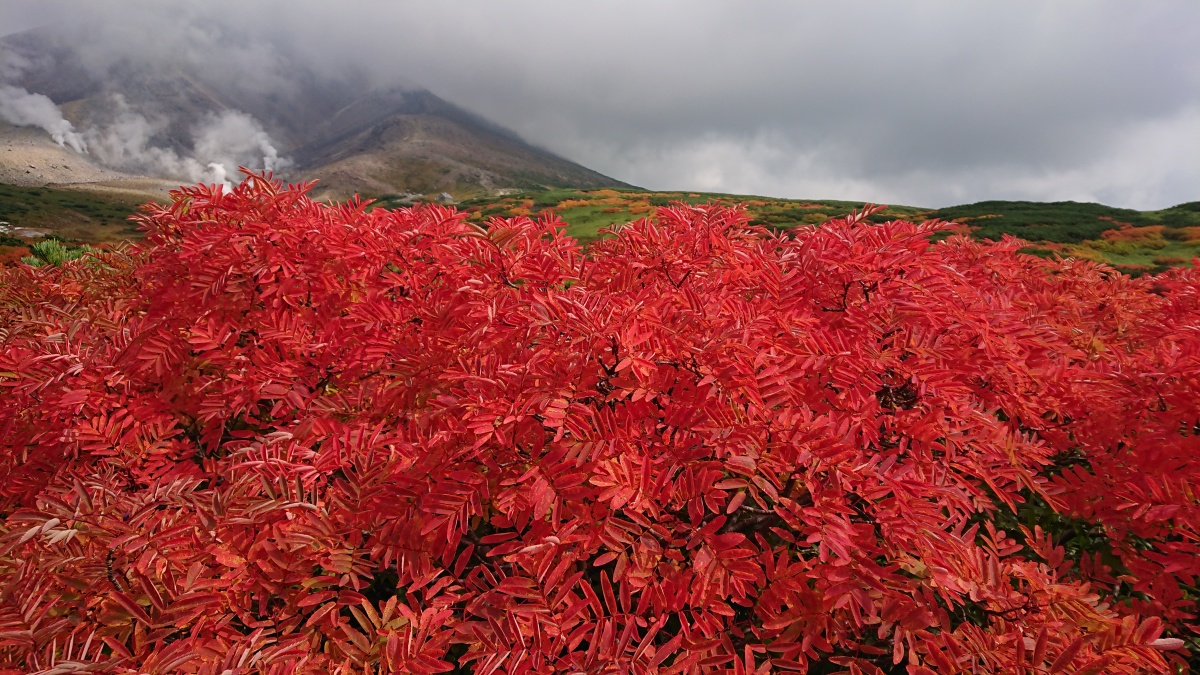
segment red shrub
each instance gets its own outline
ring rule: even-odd
[[[1155,256],[1152,261],[1155,265],[1168,266],[1175,266],[1187,264],[1190,261],[1186,258],[1181,256]]]
[[[1105,230],[1102,234],[1103,239],[1116,242],[1121,241],[1139,242],[1148,241],[1161,240],[1164,229],[1163,225],[1157,225],[1138,227],[1131,227],[1128,223],[1124,223],[1125,226],[1118,229]]]
[[[749,226],[740,209],[667,207],[583,253],[554,220],[493,221],[485,231],[433,204],[395,212],[320,204],[258,177],[225,194],[194,187],[147,215],[145,244],[53,268],[0,270],[0,579],[0,664],[19,671],[83,668],[145,672],[440,672],[459,664],[476,672],[802,672],[815,661],[857,672],[994,672],[1165,672],[1195,618],[1200,451],[1200,283],[1194,270],[1132,280],[1095,263],[1017,255],[1021,242],[927,241],[940,224],[862,223],[863,214],[779,237]]]
[[[26,246],[4,246],[0,245],[0,267],[18,264],[22,257],[31,255],[30,249]]]

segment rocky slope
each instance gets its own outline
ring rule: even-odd
[[[23,97],[47,96],[90,147],[86,156],[56,145],[47,133],[33,127],[0,126],[0,181],[24,185],[143,185],[158,193],[164,184],[219,180],[239,165],[272,168],[287,181],[319,179],[318,194],[340,198],[351,194],[422,193],[448,192],[460,197],[524,187],[604,187],[624,184],[525,142],[516,135],[421,88],[378,88],[360,73],[334,77],[291,66],[268,82],[229,76],[216,77],[200,69],[125,60],[98,67],[85,60],[55,29],[38,29],[0,39],[0,55],[21,67],[9,69],[4,83]]]

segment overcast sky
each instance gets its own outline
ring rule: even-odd
[[[836,198],[934,207],[989,199],[1084,200],[1142,209],[1159,208],[1200,198],[1200,1],[834,1],[704,0],[604,2],[518,1],[342,1],[234,2],[0,0],[0,32],[9,33],[67,18],[89,17],[98,60],[133,49],[160,57],[221,42],[208,53],[213,61],[249,70],[266,61],[286,68],[289,59],[308,59],[334,72],[350,63],[367,67],[383,82],[416,84],[514,130],[529,141],[613,177],[651,189],[713,191],[800,198]]]

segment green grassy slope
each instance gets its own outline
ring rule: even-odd
[[[143,201],[133,197],[53,188],[34,188],[0,184],[0,221],[7,222],[10,229],[25,228],[47,232],[64,239],[98,243],[131,239],[139,236],[135,225],[126,219],[135,212]]]
[[[1159,211],[1139,211],[1111,207],[1093,203],[1063,202],[987,201],[929,211],[930,216],[948,220],[966,219],[977,228],[975,237],[997,239],[1006,233],[1033,241],[1044,241],[1062,243],[1077,243],[1101,238],[1103,232],[1127,224],[1132,227],[1144,227],[1160,225],[1170,229],[1200,226],[1200,201],[1183,204]]]

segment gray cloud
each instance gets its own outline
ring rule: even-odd
[[[50,4],[8,0],[6,27],[73,17],[88,27],[75,36],[92,68],[107,68],[132,58],[210,69],[238,87],[263,90],[289,87],[289,65],[299,61],[332,78],[360,69],[381,84],[417,84],[512,129],[537,144],[617,178],[651,188],[710,190],[809,198],[840,198],[935,206],[986,199],[1078,199],[1148,209],[1200,198],[1200,5],[1193,0],[1036,2],[1028,0],[875,2],[691,1],[572,3],[532,0],[501,3],[433,0],[399,3],[366,0],[178,3],[159,0]]]

